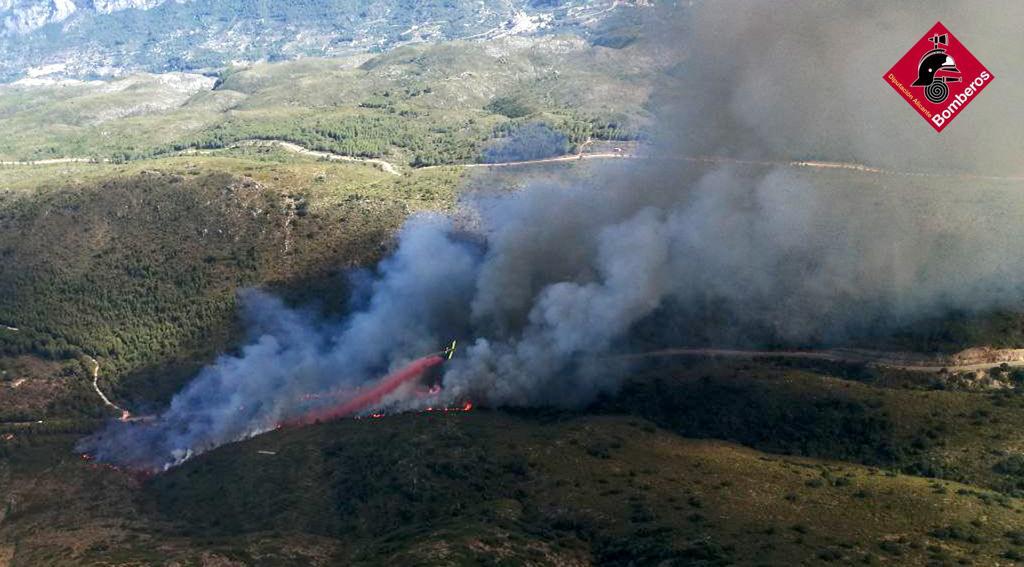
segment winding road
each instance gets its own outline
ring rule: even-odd
[[[1024,181],[1024,176],[996,176],[965,173],[923,172],[892,170],[863,164],[848,162],[806,161],[782,161],[739,159],[721,156],[685,156],[676,158],[668,157],[654,159],[679,159],[685,161],[703,163],[749,165],[768,167],[783,167],[828,170],[843,170],[871,174],[892,176],[976,180],[1003,181]]]
[[[228,147],[277,147],[286,151],[302,155],[335,161],[343,161],[368,164],[376,166],[385,172],[394,175],[402,175],[400,166],[382,159],[354,157],[327,151],[312,150],[289,141],[277,139],[250,139],[237,142]],[[426,170],[447,167],[478,168],[495,168],[567,162],[596,159],[614,159],[633,158],[638,156],[631,154],[619,152],[607,152],[603,153],[577,153],[541,159],[505,162],[489,163],[456,164],[436,165],[414,168],[418,170]]]
[[[461,167],[468,168],[498,168],[518,166],[570,162],[599,159],[628,159],[640,157],[632,154],[613,152],[608,152],[604,153],[596,153],[572,154],[541,159],[508,162],[463,164]],[[419,169],[426,169],[434,167],[449,167],[447,166],[429,166]]]
[[[376,166],[385,172],[397,176],[401,174],[397,166],[385,160],[373,158],[360,158],[324,151],[312,150],[291,142],[276,139],[266,140],[253,139],[236,142],[233,146],[268,147],[277,147],[293,153],[334,161],[343,161],[368,164]]]
[[[109,161],[106,159],[99,160],[91,158],[69,157],[57,158],[37,160],[11,161],[0,161],[0,166],[43,165],[64,164],[71,163],[105,163]]]
[[[723,156],[654,156],[625,152],[596,152],[592,153],[576,153],[540,159],[504,162],[438,165],[421,167],[414,170],[425,170],[446,167],[460,167],[468,169],[513,167],[593,160],[649,159],[654,160],[676,160],[697,163],[748,165],[764,167],[781,167],[826,170],[841,170],[878,175],[932,178],[953,178],[969,180],[1006,181],[1024,181],[1024,176],[999,176],[964,173],[923,172],[894,170],[852,162],[760,160],[734,158]],[[292,153],[333,161],[342,161],[372,165],[391,175],[402,176],[402,167],[382,159],[354,157],[327,151],[313,150],[289,141],[278,139],[245,139],[226,147],[276,147]],[[0,165],[45,165],[75,163],[106,163],[110,160],[79,157],[66,157],[41,160],[9,161],[0,161]],[[180,153],[207,153],[212,150],[189,148]]]
[[[620,358],[691,357],[755,359],[760,358],[776,358],[814,360],[852,364],[862,364],[870,366],[931,373],[946,371],[972,371],[987,370],[1005,364],[1009,367],[1024,367],[1024,349],[1007,349],[973,348],[949,355],[885,351],[865,349],[841,348],[817,350],[766,350],[710,348],[674,348],[629,355],[624,355]]]
[[[98,362],[91,356],[85,355],[85,358],[92,364],[92,368],[91,372],[92,376],[92,384],[93,388],[106,406],[119,412],[122,420],[126,420],[131,417],[131,413],[114,403],[103,393],[98,384],[99,370],[100,367]]]
[[[995,349],[986,347],[972,348],[949,355],[848,348],[840,348],[816,350],[769,350],[714,348],[687,348],[683,347],[614,356],[621,360],[681,357],[742,359],[788,359],[822,361],[928,373],[984,371],[1005,365],[1010,368],[1024,367],[1024,349]],[[103,393],[98,384],[99,364],[93,357],[85,356],[92,365],[92,386],[104,405],[120,413],[120,420],[126,422],[146,422],[158,419],[157,415],[133,415],[113,402]],[[0,425],[12,427],[27,427],[43,423],[43,420],[27,422],[8,422]]]

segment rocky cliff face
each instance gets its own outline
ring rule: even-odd
[[[319,0],[255,2],[251,0],[0,0],[0,83],[22,80],[96,79],[123,76],[140,71],[160,73],[177,71],[212,74],[225,66],[309,56],[334,56],[368,51],[377,52],[407,43],[440,41],[463,38],[483,39],[520,35],[539,35],[564,32],[585,36],[603,20],[630,11],[635,1],[609,0]]]
[[[92,0],[91,4],[94,10],[99,13],[106,14],[121,10],[130,9],[135,9],[146,10],[158,6],[167,0]]]
[[[3,23],[1,34],[25,34],[48,24],[65,20],[77,10],[76,4],[71,0],[0,0],[0,19]]]
[[[18,35],[27,34],[48,24],[63,22],[76,13],[87,14],[91,12],[105,14],[127,9],[149,9],[162,4],[165,0],[0,0],[0,19],[3,23],[0,34],[9,35]]]

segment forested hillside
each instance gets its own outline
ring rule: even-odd
[[[19,330],[0,333],[0,352],[6,356],[29,354],[58,362],[85,354],[102,359],[105,381],[177,360],[204,360],[235,340],[236,288],[255,285],[303,288],[306,279],[328,278],[344,268],[371,263],[387,248],[392,232],[413,208],[444,208],[450,203],[459,172],[435,171],[400,179],[366,166],[322,163],[253,150],[260,153],[249,159],[182,159],[148,163],[144,168],[84,165],[0,171],[0,179],[12,186],[27,182],[32,190],[0,192],[0,315],[0,322]],[[152,394],[174,391],[174,381],[158,381],[145,390]],[[344,279],[338,279],[332,292],[336,302],[344,297]]]
[[[402,48],[383,55],[238,66],[221,71],[216,80],[187,74],[139,75],[116,81],[39,86],[13,85],[0,87],[0,127],[12,134],[0,141],[0,160],[81,159],[128,161],[192,150],[216,149],[249,139],[276,139],[349,156],[386,158],[399,165],[420,166],[481,161],[492,140],[506,137],[529,125],[540,124],[565,136],[572,152],[589,139],[635,141],[647,129],[649,118],[644,106],[653,85],[651,71],[673,63],[669,60],[636,64],[640,46],[619,49],[591,46],[575,38],[548,38],[536,40],[498,40],[485,45],[472,42]]]

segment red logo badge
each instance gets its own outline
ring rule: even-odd
[[[884,76],[885,81],[939,132],[963,111],[995,77],[938,21]]]

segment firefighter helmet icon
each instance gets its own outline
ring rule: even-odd
[[[907,103],[938,132],[942,131],[994,79],[994,75],[969,51],[962,41],[940,22],[936,22],[928,31],[921,35],[883,76],[886,83]]]
[[[933,49],[929,51],[922,57],[918,66],[918,78],[911,86],[924,87],[926,97],[930,102],[938,104],[946,100],[949,92],[947,83],[960,81],[960,72],[957,68],[954,59],[947,53],[945,48],[948,44],[948,35],[944,33],[935,35],[930,38],[933,44]]]

